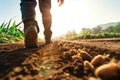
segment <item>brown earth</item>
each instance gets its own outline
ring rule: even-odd
[[[120,40],[119,38],[115,39],[116,38],[112,39],[96,39],[71,41],[55,41],[51,44],[43,46],[41,45],[44,43],[40,43],[40,48],[26,49],[23,43],[10,44],[4,45],[0,45],[0,80],[102,80],[100,79],[105,80],[105,79],[101,77],[101,79],[97,77],[93,71],[85,68],[84,63],[85,60],[90,61],[92,60],[88,57],[84,55],[82,56],[78,56],[79,52],[84,52],[90,54],[91,57],[93,58],[98,55],[100,54],[103,55],[109,55],[106,60],[106,62],[110,62],[113,58],[118,61],[120,61]],[[118,76],[113,77],[109,80],[120,80],[120,71],[118,71]]]

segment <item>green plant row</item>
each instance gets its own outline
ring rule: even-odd
[[[110,32],[103,32],[95,34],[87,33],[85,32],[81,34],[72,34],[64,38],[68,40],[72,40],[85,39],[92,39],[105,38],[119,38],[120,37],[120,33]]]
[[[112,33],[106,32],[100,32],[102,33],[92,34],[81,34],[83,35],[79,36],[79,39],[91,39],[104,38],[119,38],[120,37],[120,33],[110,32]]]
[[[11,21],[11,20],[7,23],[3,22],[0,26],[0,43],[11,43],[19,41],[24,39],[24,35],[22,29],[21,31],[19,25],[23,22],[21,22],[17,24],[16,25],[16,21],[15,20],[12,24]]]
[[[79,34],[75,34],[77,33],[73,30],[74,31],[70,31],[65,35],[65,39],[73,40],[80,39],[89,39],[104,38],[119,38],[120,36],[120,22],[117,23],[117,24],[113,26],[103,27],[102,27],[99,25],[90,29],[91,28],[82,28],[81,32]]]

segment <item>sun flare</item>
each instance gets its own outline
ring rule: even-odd
[[[70,1],[66,0],[64,5],[61,7],[58,6],[56,1],[56,3],[54,2],[52,2],[53,5],[51,11],[53,19],[53,25],[52,29],[57,33],[59,34],[63,34],[67,32],[68,31],[75,30],[76,32],[80,32],[80,31],[82,27],[86,27],[92,23],[94,22],[94,17],[92,15],[94,14],[91,14],[91,11],[89,7],[85,1],[81,0],[77,0],[73,2],[74,1],[68,0]]]
[[[52,36],[53,38],[62,34],[64,34],[68,32],[66,31],[70,31],[74,30],[79,33],[80,32],[82,28],[92,28],[98,25],[103,24],[109,23],[112,22],[119,22],[120,20],[120,0],[86,0],[65,0],[65,2],[63,6],[59,7],[57,1],[58,0],[51,0],[52,2],[52,7],[51,11],[52,15],[52,28],[53,34]],[[22,1],[18,0],[13,1],[5,0],[1,0],[0,4],[0,8],[5,10],[1,11],[3,12],[0,12],[1,16],[0,21],[1,25],[3,21],[9,21],[10,18],[16,19],[17,22],[20,22],[21,20],[20,3]],[[36,19],[39,25],[40,31],[39,36],[40,38],[44,38],[44,37],[43,33],[44,29],[42,22],[41,14],[38,6],[39,4],[39,0],[35,0],[37,1],[36,12]],[[7,5],[10,4],[11,4],[11,6]],[[2,4],[5,3],[7,4]],[[9,3],[6,3],[7,2]],[[16,5],[13,5],[14,4]],[[14,11],[11,11],[12,10]]]
[[[59,36],[63,34],[65,34],[69,31],[73,31],[74,30],[78,33],[80,32],[83,27],[87,27],[96,26],[97,22],[96,22],[97,20],[96,15],[92,9],[93,6],[92,5],[88,0],[74,0],[76,1],[70,0],[65,0],[65,2],[63,6],[59,7],[57,2],[56,0],[52,0],[52,6],[51,10],[52,18],[52,25],[53,37],[55,37]],[[37,19],[39,20],[41,18],[37,15]],[[37,13],[38,15],[39,11],[37,8]],[[39,21],[39,23],[40,24],[42,24],[41,21]],[[92,25],[93,24],[95,25]]]

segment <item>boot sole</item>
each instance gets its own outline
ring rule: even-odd
[[[36,31],[34,29],[30,29],[30,31],[29,29],[25,36],[25,44],[26,48],[38,48],[39,46],[38,47],[37,35],[38,35]]]

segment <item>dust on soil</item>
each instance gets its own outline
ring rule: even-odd
[[[105,55],[109,54],[109,58],[106,60],[109,61],[113,58],[114,58],[119,61],[120,59],[120,39],[98,39],[96,40],[88,40],[70,41],[56,41],[51,44],[44,46],[42,46],[39,48],[26,49],[23,43],[16,44],[0,45],[0,80],[90,80],[90,77],[94,77],[95,79],[93,80],[99,80],[101,79],[97,79],[94,73],[95,72],[84,68],[84,61],[87,60],[87,57],[85,60],[81,57],[74,57],[73,59],[73,56],[77,55],[79,51],[84,51],[90,54],[92,57],[93,59],[97,54]],[[119,77],[111,79],[112,80],[120,80],[120,75]],[[41,42],[40,45],[42,45]]]

